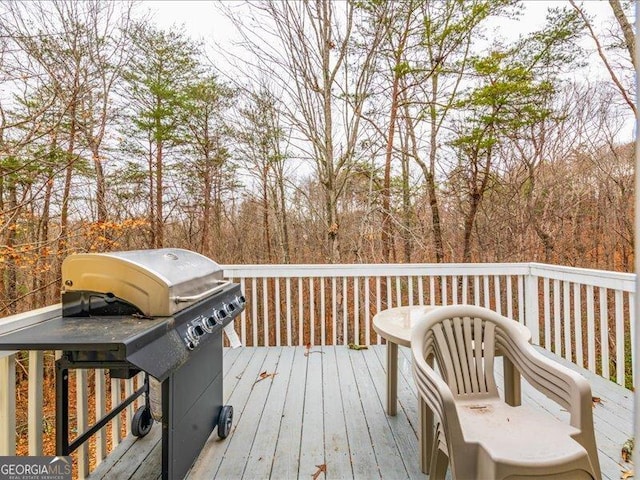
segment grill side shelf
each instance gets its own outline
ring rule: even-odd
[[[149,342],[156,335],[160,335],[167,318],[147,319],[132,317],[65,317],[59,316],[47,321],[9,333],[0,336],[0,350],[53,350],[76,351],[124,351],[124,347],[132,340],[139,340],[150,335]]]

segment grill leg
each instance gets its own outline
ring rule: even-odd
[[[143,384],[144,388],[144,392],[145,406],[151,413],[150,392],[150,385],[149,374],[145,372],[144,375],[144,382]]]
[[[60,456],[64,456],[68,455],[69,440],[68,435],[69,426],[68,423],[69,418],[68,405],[68,383],[69,372],[64,357],[55,361],[56,375],[56,455]]]

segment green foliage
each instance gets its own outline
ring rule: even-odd
[[[185,107],[188,97],[187,90],[191,81],[199,72],[198,56],[201,48],[180,31],[165,31],[141,24],[133,30],[132,39],[135,51],[134,58],[123,75],[129,86],[129,93],[132,99],[130,117],[133,124],[139,131],[147,133],[155,142],[180,143],[180,111]]]

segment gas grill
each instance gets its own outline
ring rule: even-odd
[[[218,264],[197,253],[180,249],[161,249],[97,254],[81,254],[68,256],[62,264],[62,316],[0,336],[0,350],[61,350],[63,355],[56,363],[56,437],[58,455],[68,455],[142,394],[146,403],[136,411],[132,421],[132,434],[144,437],[150,430],[153,422],[149,399],[149,374],[161,382],[162,410],[162,479],[183,478],[215,427],[220,438],[226,438],[231,425],[233,412],[231,406],[223,406],[222,332],[244,308],[245,300],[239,285],[225,280]],[[68,369],[109,369],[112,378],[130,378],[140,372],[145,372],[144,384],[128,398],[70,443],[68,420]]]

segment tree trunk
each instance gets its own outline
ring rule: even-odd
[[[436,99],[438,84],[438,78],[436,74],[431,77],[432,83],[432,97],[429,106],[430,123],[429,121],[430,131],[429,170],[424,173],[431,213],[433,238],[436,257],[436,262],[440,263],[444,262],[444,247],[443,236],[435,180],[435,170],[437,155],[437,130],[436,126],[437,120]]]
[[[332,42],[331,33],[331,27],[328,2],[321,2],[322,11],[321,36],[323,42],[322,49],[322,66],[323,84],[322,93],[324,124],[324,160],[326,172],[325,193],[326,197],[325,202],[326,213],[328,258],[329,263],[339,263],[340,259],[339,244],[339,224],[337,208],[337,196],[334,166],[333,128],[332,118],[332,95],[331,88],[332,82],[331,73],[330,54]]]
[[[105,223],[108,219],[108,213],[106,195],[106,181],[104,173],[104,169],[102,163],[97,146],[92,147],[92,154],[94,166],[96,174],[96,192],[97,214],[97,223]],[[110,233],[109,229],[105,229],[105,235],[109,235]]]
[[[264,249],[266,249],[266,263],[271,263],[272,261],[271,242],[269,228],[270,230],[269,219],[269,201],[267,184],[268,168],[268,163],[266,160],[262,173],[262,202],[263,224],[263,235]]]
[[[152,149],[153,144],[151,138],[149,142],[148,169],[149,187],[148,193],[149,211],[148,215],[150,236],[149,246],[154,247],[156,244],[156,233],[157,229],[156,225],[154,183],[154,165]]]
[[[383,262],[390,263],[392,236],[392,227],[390,207],[391,159],[392,161],[393,146],[398,106],[399,76],[396,71],[393,80],[389,126],[385,154],[385,164],[382,194],[382,224],[381,233]]]
[[[201,252],[206,256],[211,256],[211,214],[212,175],[210,161],[207,154],[205,158],[205,163],[203,179],[204,186],[203,199],[203,211],[201,240],[200,244]],[[208,143],[206,139],[204,143]]]
[[[625,14],[622,6],[619,0],[609,0],[610,6],[618,23],[621,28],[625,41],[625,46],[628,50],[631,62],[636,68],[635,47],[635,39],[632,25],[630,23]]]
[[[17,188],[13,180],[7,187],[8,193],[8,208],[11,213],[7,221],[6,232],[6,245],[8,253],[6,264],[6,302],[8,313],[11,314],[16,313],[17,287],[17,270],[15,246],[16,234],[16,219],[18,218],[17,205]]]
[[[158,139],[156,142],[156,172],[155,170],[156,178],[156,206],[155,208],[156,212],[155,228],[156,226],[154,248],[162,248],[164,243],[164,229],[163,206],[163,141]]]
[[[46,248],[48,244],[50,213],[50,204],[54,182],[53,176],[47,179],[44,198],[43,213],[40,221],[39,236],[39,243],[45,247],[41,249],[41,252],[39,258],[43,260],[45,259],[44,248]],[[37,304],[41,306],[48,304],[48,289],[47,284],[49,280],[49,276],[46,272],[42,272],[38,276],[37,288],[38,292],[37,299]],[[54,141],[54,148],[55,146],[55,139]]]

